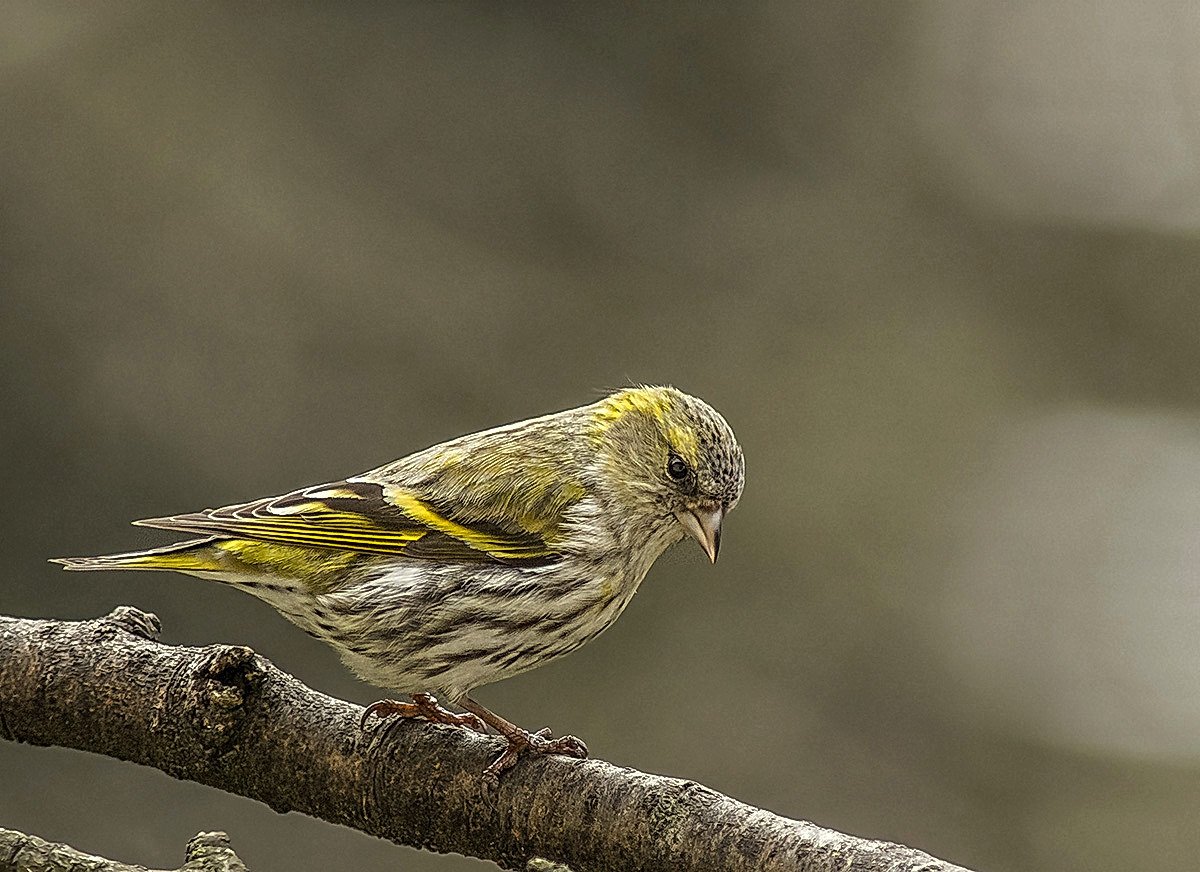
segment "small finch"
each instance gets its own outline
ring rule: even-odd
[[[499,731],[509,747],[484,770],[492,782],[525,752],[587,757],[586,745],[572,736],[551,739],[548,729],[531,734],[490,711],[467,695],[475,688],[537,667],[573,651],[603,632],[623,611],[656,558],[686,534],[695,538],[713,562],[718,556],[723,518],[740,499],[744,479],[743,453],[725,419],[703,401],[668,387],[638,387],[616,392],[597,403],[453,439],[351,478],[246,503],[136,522],[141,525],[183,531],[201,537],[155,549],[107,556],[57,559],[69,570],[147,569],[177,571],[229,584],[262,599],[303,630],[333,646],[349,668],[366,681],[411,696],[413,701],[379,700],[362,717],[396,715]],[[443,708],[432,693],[467,711],[462,715]]]

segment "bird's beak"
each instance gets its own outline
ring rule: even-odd
[[[716,561],[719,550],[724,509],[718,506],[708,510],[701,508],[679,510],[675,513],[678,520],[687,533],[697,540],[712,562]]]

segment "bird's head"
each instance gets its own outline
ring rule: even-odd
[[[615,393],[591,407],[588,425],[606,481],[616,502],[637,522],[652,524],[673,519],[685,533],[695,538],[714,563],[718,555],[723,518],[740,499],[744,481],[743,452],[726,420],[705,402],[669,387],[635,387]]]

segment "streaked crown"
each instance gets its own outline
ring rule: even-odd
[[[620,476],[621,480],[630,480],[643,491],[656,493],[665,500],[720,505],[726,512],[738,502],[744,486],[744,457],[733,431],[723,417],[705,402],[671,387],[639,386],[614,393],[592,407],[590,432],[593,438],[609,456],[608,463],[627,472],[634,470],[633,476]]]

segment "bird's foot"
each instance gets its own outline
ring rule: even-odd
[[[532,753],[540,755],[551,754],[584,759],[588,758],[588,751],[584,742],[570,735],[552,739],[550,728],[544,728],[535,733],[530,733],[518,727],[510,731],[505,731],[504,735],[509,744],[504,752],[485,768],[483,775],[485,781],[492,786],[497,785],[501,774],[515,765],[523,753]]]
[[[394,700],[381,700],[372,704],[365,709],[360,721],[360,729],[365,729],[368,720],[372,714],[382,719],[390,715],[395,715],[405,718],[421,719],[436,723],[466,727],[486,734],[487,728],[478,716],[468,713],[456,713],[442,707],[433,695],[425,693],[413,693],[411,703]]]

